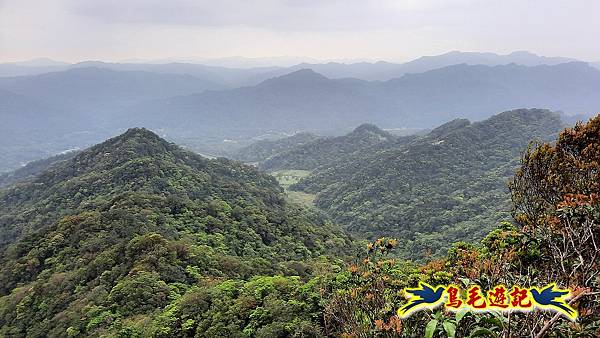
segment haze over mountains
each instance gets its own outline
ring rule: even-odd
[[[0,75],[42,73],[37,75],[0,77],[0,118],[5,122],[1,125],[0,172],[13,169],[29,161],[53,155],[67,149],[82,148],[135,126],[148,127],[171,139],[205,154],[220,155],[249,143],[254,138],[265,134],[310,131],[320,133],[347,130],[363,123],[373,123],[386,128],[429,128],[458,117],[480,120],[491,116],[494,112],[525,107],[541,107],[573,114],[591,115],[600,110],[600,71],[588,64],[565,58],[550,58],[519,51],[508,55],[452,52],[440,56],[424,57],[407,63],[303,64],[287,68],[269,67],[237,69],[184,63],[156,64],[85,62],[72,65],[45,60],[0,65]],[[373,79],[390,79],[385,81],[367,81]]]
[[[456,64],[483,65],[495,66],[496,65],[504,65],[513,63],[526,66],[551,65],[575,61],[575,59],[559,57],[549,57],[541,56],[525,51],[519,51],[504,55],[489,53],[467,52],[453,51],[441,55],[431,56],[424,56],[414,60],[401,64],[382,61],[371,63],[365,62],[348,64],[335,62],[323,63],[303,63],[289,68],[296,69],[310,68],[319,73],[331,78],[341,78],[350,77],[368,80],[387,80],[398,77],[408,73],[419,73]]]
[[[600,0],[458,0],[264,1],[124,0],[0,0],[0,338],[475,338],[565,338],[600,337],[600,32]]]
[[[25,61],[0,64],[0,77],[32,75],[55,71],[60,71],[72,68],[93,66],[117,70],[139,70],[172,73],[183,73],[199,76],[211,76],[225,81],[229,80],[231,85],[238,85],[242,83],[255,84],[265,79],[285,74],[297,70],[309,68],[330,78],[352,77],[367,80],[386,80],[409,73],[418,73],[451,65],[464,63],[474,65],[500,65],[514,63],[528,66],[532,66],[545,64],[550,65],[574,61],[579,61],[571,58],[541,56],[525,51],[519,51],[504,55],[493,53],[470,52],[453,51],[444,54],[432,56],[425,56],[403,63],[395,63],[386,61],[368,62],[320,62],[314,59],[297,57],[253,58],[236,57],[217,59],[200,59],[195,61],[175,60],[167,60],[124,62],[118,62],[85,61],[72,64],[42,58]]]
[[[130,107],[120,115],[129,120],[123,121],[124,125],[144,125],[178,134],[191,130],[213,133],[219,131],[229,135],[241,133],[258,135],[268,130],[290,131],[299,130],[319,130],[329,128],[349,128],[367,122],[392,128],[401,127],[414,127],[427,128],[458,117],[480,120],[490,116],[493,112],[524,107],[541,107],[572,113],[591,113],[600,109],[600,98],[596,94],[600,87],[600,71],[584,63],[567,63],[551,66],[546,65],[530,67],[512,64],[503,66],[485,66],[455,65],[417,74],[409,74],[397,79],[381,82],[371,82],[354,79],[329,79],[309,69],[305,69],[262,82],[258,85],[225,91],[207,91],[203,93],[146,102]]]

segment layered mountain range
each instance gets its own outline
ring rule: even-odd
[[[192,64],[114,64],[98,62],[87,62],[75,65],[42,64],[58,68],[54,72],[32,75],[0,78],[0,117],[4,123],[0,127],[0,171],[8,171],[33,160],[53,155],[68,149],[83,148],[120,133],[131,127],[142,126],[156,131],[161,135],[204,154],[223,155],[248,144],[250,140],[266,134],[309,132],[318,133],[347,130],[363,123],[371,123],[387,128],[430,128],[458,117],[481,121],[496,112],[524,107],[541,107],[573,114],[593,115],[600,110],[600,71],[589,64],[558,58],[546,58],[518,52],[507,56],[457,52],[434,57],[426,57],[387,69],[376,70],[382,63],[368,64],[336,65],[345,68],[369,68],[369,75],[382,71],[387,77],[364,75],[359,70],[336,73],[328,70],[329,64],[309,64],[283,69],[224,69]],[[364,79],[387,79],[383,81],[369,81]]]

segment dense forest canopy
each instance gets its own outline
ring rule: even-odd
[[[600,338],[600,43],[600,0],[500,1],[487,0],[335,1],[264,0],[260,1],[0,0],[0,338]]]
[[[263,140],[255,142],[247,146],[233,152],[230,156],[237,160],[249,163],[261,162],[271,157],[292,149],[298,146],[310,143],[320,138],[320,137],[314,134],[306,132],[301,132],[288,137],[284,137],[280,139],[272,140]]]
[[[379,238],[354,253],[357,244],[324,215],[287,202],[276,180],[252,167],[224,159],[209,160],[177,147],[145,129],[131,129],[122,135],[54,163],[0,191],[0,227],[3,240],[0,249],[0,336],[143,337],[415,337],[465,337],[542,336],[591,337],[600,334],[599,275],[597,240],[600,235],[599,171],[600,117],[561,132],[554,144],[541,142],[526,148],[509,183],[515,217],[497,223],[479,243],[454,242],[446,254],[421,264],[396,258],[404,249],[403,238]],[[496,284],[538,286],[554,282],[573,291],[571,305],[580,313],[576,323],[550,312],[538,311],[505,314],[462,311],[426,310],[404,319],[395,313],[407,302],[402,288],[415,286],[420,280],[432,284],[480,285],[485,290]],[[522,141],[502,136],[514,135],[517,124],[521,134],[552,133],[561,122],[548,111],[524,110],[505,113],[478,124],[459,120],[435,130],[423,139],[414,139],[405,145],[409,150],[432,149],[442,144],[476,145],[467,149],[478,157],[476,146],[497,161],[509,155],[481,146],[500,142],[505,148]],[[489,137],[486,144],[474,142]]]
[[[370,150],[381,148],[397,139],[394,136],[387,132],[371,124],[362,124],[346,135],[335,137],[323,138],[301,144],[295,146],[272,155],[259,162],[259,168],[266,171],[273,171],[287,169],[312,170],[321,166],[326,166],[337,159],[344,158],[356,153],[363,153]],[[279,143],[287,140],[277,141]]]
[[[321,216],[285,202],[281,189],[273,178],[250,167],[226,159],[209,160],[166,142],[146,129],[131,129],[124,134],[81,152],[70,159],[58,162],[34,178],[11,186],[0,193],[0,336],[63,336],[70,331],[85,335],[98,335],[109,332],[116,333],[126,322],[164,307],[193,287],[207,287],[226,279],[248,279],[253,276],[279,274],[305,277],[320,269],[335,269],[336,259],[351,250],[349,238],[339,228]]]
[[[428,255],[440,256],[444,254],[451,243],[458,240],[477,241],[484,237],[495,224],[510,215],[509,193],[506,184],[517,165],[522,151],[532,140],[553,140],[564,124],[557,113],[536,109],[523,109],[501,113],[483,121],[472,123],[465,119],[457,119],[436,128],[423,136],[396,137],[372,125],[363,125],[348,135],[318,140],[286,150],[259,163],[259,168],[266,170],[297,169],[313,170],[310,174],[290,186],[291,190],[316,195],[315,204],[359,238],[375,239],[382,236],[392,236],[400,241],[398,252],[405,258],[421,259]]]

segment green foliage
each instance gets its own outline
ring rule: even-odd
[[[233,158],[240,161],[253,163],[254,162],[262,162],[273,156],[290,150],[298,146],[302,146],[303,145],[319,139],[320,137],[311,133],[301,132],[303,133],[298,133],[291,136],[273,140],[261,140],[253,143],[234,152],[231,156]]]
[[[310,170],[333,163],[336,159],[349,156],[369,150],[380,148],[387,144],[394,142],[397,139],[392,135],[370,124],[363,124],[350,133],[343,136],[318,139],[295,146],[273,155],[258,164],[260,168],[267,171],[274,171],[287,169]]]
[[[407,250],[406,239],[380,238],[366,246],[366,254],[348,265],[341,259],[353,251],[353,242],[321,215],[287,203],[276,180],[249,167],[225,160],[207,160],[182,150],[139,128],[85,151],[71,159],[52,166],[36,178],[0,192],[0,337],[361,337],[488,337],[531,336],[590,337],[598,335],[598,264],[595,238],[599,238],[600,209],[598,185],[598,119],[564,132],[555,145],[541,145],[528,150],[510,187],[516,212],[514,223],[502,222],[477,244],[459,241],[449,246],[446,256],[423,264],[395,259],[398,250]],[[396,311],[406,303],[403,288],[416,286],[420,280],[432,284],[480,285],[485,290],[496,284],[531,286],[554,282],[574,290],[579,319],[572,323],[547,312],[478,313],[466,310],[452,312],[439,308],[401,319]],[[457,121],[437,131],[447,140],[465,125]]]
[[[256,277],[246,282],[229,280],[213,286],[196,287],[192,288],[180,298],[168,305],[162,313],[157,316],[146,332],[154,336],[195,336],[226,337],[272,337],[295,336],[314,337],[322,335],[318,317],[323,308],[320,304],[321,299],[317,286],[316,280],[303,284],[298,277],[271,276],[273,277]]]
[[[382,236],[392,236],[401,242],[399,253],[403,258],[420,259],[429,256],[443,256],[451,243],[459,240],[476,241],[482,238],[491,230],[493,225],[510,216],[510,196],[506,183],[518,165],[520,153],[532,139],[552,139],[562,126],[559,116],[548,111],[532,109],[505,112],[484,121],[470,124],[467,120],[455,120],[435,129],[423,137],[386,144],[384,148],[360,151],[352,156],[330,157],[331,163],[318,167],[310,176],[289,188],[318,195],[315,201],[316,206],[325,211],[337,221],[348,226],[349,231],[358,237],[372,240]]]
[[[286,203],[281,188],[273,178],[245,165],[223,159],[209,160],[181,149],[142,129],[132,129],[126,133],[82,152],[68,160],[57,163],[33,179],[0,192],[0,336],[52,336],[145,335],[148,323],[201,283],[213,284],[225,279],[248,279],[257,275],[296,275],[306,279],[318,271],[324,271],[338,264],[336,258],[351,252],[351,242],[341,229],[314,212]],[[277,322],[265,328],[257,311],[255,331],[288,332],[283,324]],[[182,330],[192,330],[203,321],[186,319],[179,324]],[[272,306],[284,312],[295,304],[280,304],[274,299]]]
[[[111,290],[108,297],[109,302],[115,304],[118,312],[124,315],[130,315],[149,312],[155,309],[164,307],[167,303],[170,291],[169,287],[164,281],[160,280],[158,274],[149,273],[145,271],[140,271],[133,275],[129,275],[121,279]]]
[[[44,159],[33,161],[24,166],[23,167],[11,172],[0,174],[0,188],[19,182],[34,178],[38,174],[44,171],[56,163],[67,160],[75,156],[79,151],[69,151]]]

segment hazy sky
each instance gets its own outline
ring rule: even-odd
[[[112,60],[184,57],[208,58],[230,56],[262,57],[267,56],[306,56],[322,59],[376,59],[402,61],[424,55],[432,55],[454,50],[506,53],[516,50],[527,50],[549,56],[564,56],[600,62],[600,0],[315,0],[221,0],[203,1],[181,0],[0,0],[0,62],[45,57],[67,61],[94,59]]]

